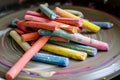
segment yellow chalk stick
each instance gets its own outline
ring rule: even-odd
[[[9,33],[12,38],[17,42],[24,51],[26,51],[31,47],[27,42],[23,42],[20,36],[16,31],[12,30],[13,31],[9,31],[11,32]]]
[[[83,27],[88,29],[94,32],[98,32],[100,29],[100,27],[84,19],[83,20]]]
[[[56,7],[55,10],[56,14],[60,15],[61,17],[70,18],[81,18],[77,16],[66,11],[58,7]],[[84,19],[83,20],[83,27],[88,29],[94,32],[98,32],[100,29],[100,27]]]
[[[77,60],[85,60],[87,56],[87,53],[74,50],[67,48],[66,48],[59,46],[51,44],[46,44],[42,47],[42,51],[43,50],[55,53],[56,54],[67,57]]]

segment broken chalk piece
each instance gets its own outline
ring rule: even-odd
[[[40,10],[45,14],[51,19],[55,19],[57,16],[54,12],[44,5],[42,4],[40,4]]]

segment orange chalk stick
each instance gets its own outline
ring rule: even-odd
[[[37,28],[45,29],[54,31],[57,27],[58,26],[55,26],[51,24],[51,25],[48,23],[44,22],[44,23],[32,21],[22,21],[22,20],[18,22],[18,24],[26,27]]]
[[[43,17],[38,17],[30,15],[25,15],[24,19],[26,20],[35,21],[44,22],[48,22],[49,20],[50,19],[41,18]]]
[[[40,35],[39,34],[38,32],[30,32],[32,33],[23,34],[21,35],[22,41],[30,41],[38,39]]]
[[[5,78],[8,80],[13,80],[25,66],[37,52],[44,46],[50,37],[48,36],[44,36],[40,38],[32,45],[32,47],[31,48],[27,50],[23,56],[19,59],[15,65],[13,65],[13,67],[5,74]]]
[[[17,28],[13,29],[19,34],[21,35],[25,33],[26,32],[24,32],[21,30]]]
[[[53,24],[54,24],[58,27],[65,30],[66,31],[71,33],[75,33],[81,30],[77,30],[80,28],[73,26],[72,26],[58,22],[54,21],[51,21],[48,23]]]
[[[37,32],[32,32],[30,33],[22,34],[21,37],[22,41],[30,41],[38,39],[40,36],[41,35]],[[55,36],[53,36],[49,39],[51,40],[64,42],[69,42],[69,40],[61,37]]]
[[[79,17],[67,12],[67,11],[64,10],[58,7],[56,7],[54,11],[60,16],[62,17],[69,18],[79,18]]]

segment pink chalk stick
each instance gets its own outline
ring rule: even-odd
[[[75,42],[83,44],[94,47],[100,50],[109,50],[109,45],[105,42],[104,42],[90,38],[83,35],[79,33],[76,33],[72,34],[68,33],[65,31],[61,29],[56,29],[53,33],[52,35],[54,35],[62,37]]]
[[[33,44],[33,46],[29,49],[28,49],[25,53],[18,61],[6,74],[5,77],[7,80],[13,80],[25,66],[37,52],[43,47],[50,37],[48,36],[44,36],[40,38]]]
[[[98,48],[100,50],[109,50],[109,45],[105,42],[100,41],[87,37],[82,35],[78,33],[74,33],[76,34],[72,34],[70,35],[74,35],[75,39],[73,39],[73,41],[82,43],[83,44],[87,45]]]
[[[33,11],[27,10],[29,11],[26,11],[27,16],[28,15],[31,15],[40,17],[44,15],[41,15],[40,13]]]
[[[26,15],[32,15],[33,16],[46,18],[48,19],[48,17],[40,13],[33,11],[28,10],[27,12],[26,10]]]
[[[26,20],[35,21],[44,22],[48,22],[49,20],[45,18],[35,16],[29,15],[25,15],[24,19]]]

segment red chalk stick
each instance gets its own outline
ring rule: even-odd
[[[30,32],[32,31],[30,31],[25,27],[18,24],[17,23],[17,28],[21,30],[26,33]],[[18,22],[19,22],[19,21],[18,20]]]
[[[53,30],[57,30],[55,29],[58,28],[58,27],[48,23],[44,22],[44,23],[32,21],[22,21],[22,20],[16,23],[19,25],[21,25],[26,27],[37,28],[45,29],[55,31]]]
[[[26,32],[24,32],[21,30],[17,28],[13,29],[19,34],[21,35],[25,33]]]
[[[50,37],[48,36],[44,36],[40,38],[32,45],[32,47],[25,52],[25,53],[18,61],[5,75],[5,78],[8,80],[13,80],[25,66],[37,52],[43,47]]]

